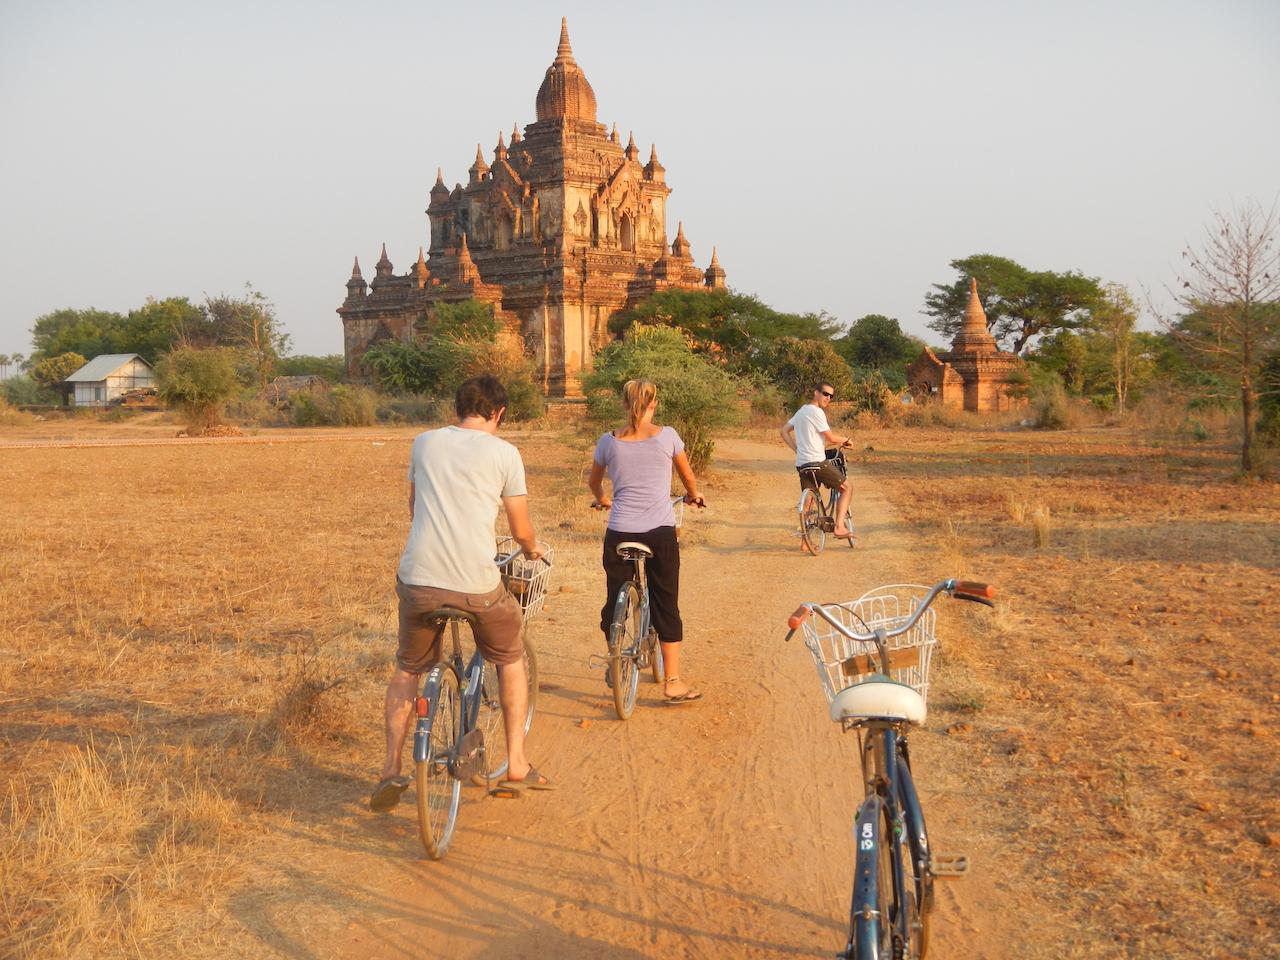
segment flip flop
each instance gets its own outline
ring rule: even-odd
[[[703,692],[691,688],[683,694],[668,696],[664,692],[663,701],[670,704],[675,704],[696,702],[703,697]],[[664,691],[667,683],[680,678],[669,678],[664,684]]]
[[[375,812],[385,812],[389,811],[398,805],[403,794],[411,784],[411,779],[407,776],[386,777],[378,783],[370,797],[370,809]]]
[[[531,767],[523,779],[519,780],[504,779],[498,783],[494,791],[495,794],[517,795],[525,791],[552,791],[557,789],[557,785],[538,771],[535,767]]]

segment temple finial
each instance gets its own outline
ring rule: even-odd
[[[354,260],[354,264],[352,274],[352,279],[357,280],[362,279],[362,276],[357,256]]]
[[[557,60],[572,60],[573,56],[567,26],[567,17],[562,17],[561,29],[559,42],[557,50]]]
[[[440,186],[444,186],[444,183],[442,173],[442,168],[438,166],[437,172],[437,176],[436,185]]]

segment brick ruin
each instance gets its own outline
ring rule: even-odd
[[[927,346],[907,370],[908,385],[917,397],[929,397],[945,406],[979,412],[1003,411],[1023,407],[1028,403],[1025,387],[1025,363],[1017,355],[1001,351],[988,329],[986,316],[977,292],[977,281],[971,277],[969,299],[960,329],[949,352],[936,353]]]
[[[493,305],[499,319],[522,338],[533,355],[540,384],[548,396],[579,396],[579,373],[590,368],[593,355],[611,340],[608,318],[661,290],[676,288],[724,288],[725,276],[714,251],[706,270],[696,267],[681,223],[671,244],[667,242],[666,200],[671,191],[653,145],[644,164],[632,135],[624,147],[615,124],[611,132],[596,120],[596,95],[573,56],[566,24],[562,19],[559,45],[536,96],[536,122],[511,131],[509,144],[500,133],[489,164],[479,146],[466,183],[448,188],[440,171],[429,195],[430,244],[405,275],[396,275],[384,244],[372,281],[366,285],[357,258],[339,314],[344,328],[344,350],[348,377],[368,377],[360,359],[370,346],[384,340],[423,341],[433,305],[475,298]]]

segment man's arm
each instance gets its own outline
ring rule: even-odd
[[[505,510],[509,528],[513,539],[519,544],[527,559],[536,559],[542,554],[538,547],[528,509],[527,495],[502,497],[502,503]]]
[[[794,437],[795,429],[791,422],[789,421],[781,427],[780,433],[783,440],[792,451],[796,451],[796,442]]]
[[[838,446],[847,445],[851,443],[850,437],[840,437],[829,429],[820,433],[823,439],[828,445]]]

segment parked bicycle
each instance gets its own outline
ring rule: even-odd
[[[927,953],[934,879],[964,874],[969,864],[964,856],[944,856],[932,851],[911,770],[906,729],[925,720],[936,614],[930,606],[940,594],[993,606],[994,589],[985,584],[947,579],[930,588],[917,585],[894,585],[877,588],[848,603],[804,603],[788,620],[787,640],[801,627],[828,700],[830,720],[857,732],[865,795],[854,822],[856,854],[847,943],[839,956],[843,960],[921,960]]]
[[[618,556],[634,564],[633,576],[619,588],[609,632],[606,668],[617,714],[620,720],[627,720],[634,710],[641,671],[649,669],[655,683],[662,683],[665,677],[661,646],[650,618],[650,597],[645,567],[645,562],[653,556],[650,548],[639,542],[625,541],[616,546]],[[706,501],[700,496],[691,500],[684,495],[671,498],[677,531],[682,524],[684,504],[692,504],[704,509]],[[592,504],[593,509],[602,509],[596,504]]]
[[[825,502],[817,480],[819,466],[800,468],[802,490],[797,506],[799,522],[799,534],[808,552],[815,557],[824,547],[827,534],[834,532],[839,489],[830,489]],[[843,477],[847,477],[847,468],[843,447],[826,450],[826,458],[833,463]],[[847,509],[845,517],[846,525],[852,535],[853,526],[851,509]],[[852,549],[855,545],[855,538],[851,535],[846,541]]]
[[[460,804],[462,781],[469,780],[486,788],[506,772],[508,765],[496,666],[484,660],[469,633],[464,641],[460,625],[467,622],[474,630],[475,616],[459,608],[441,607],[428,619],[446,625],[450,652],[428,674],[415,706],[417,718],[413,751],[420,836],[427,856],[436,860],[444,856],[452,839]],[[529,622],[542,608],[553,558],[551,549],[539,541],[540,559],[525,560],[511,538],[500,539],[495,558],[507,587],[520,604],[524,621],[522,633],[528,688],[524,727],[527,734],[534,716],[538,684],[537,655],[529,633]]]

